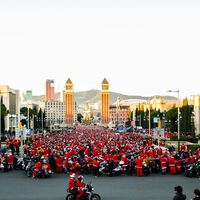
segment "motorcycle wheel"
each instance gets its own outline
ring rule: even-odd
[[[146,176],[149,176],[150,172],[148,168],[144,168],[143,170],[143,174]]]
[[[66,200],[76,200],[76,198],[73,194],[69,194],[66,196]]]
[[[95,193],[93,195],[92,193],[90,200],[100,200],[101,199],[99,195]]]
[[[185,170],[185,176],[189,177],[193,177],[193,176],[192,172],[187,170],[186,172]]]

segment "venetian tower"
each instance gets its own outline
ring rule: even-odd
[[[108,125],[110,120],[109,117],[110,117],[109,115],[110,99],[109,83],[108,82],[105,77],[101,85],[102,86],[101,89],[101,121],[102,125],[106,126]]]
[[[72,126],[74,121],[74,95],[73,84],[69,77],[65,84],[65,124],[68,126]]]

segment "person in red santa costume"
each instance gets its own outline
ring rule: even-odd
[[[136,174],[136,176],[143,176],[142,168],[142,164],[143,160],[139,155],[135,160]]]
[[[33,172],[32,178],[35,178],[36,174],[40,169],[41,171],[42,165],[43,164],[39,161],[37,162],[36,162],[34,171]]]
[[[77,186],[78,190],[77,200],[80,200],[82,196],[83,197],[85,194],[84,188],[86,187],[86,185],[83,180],[83,176],[79,175],[77,177],[76,188]]]
[[[70,174],[70,178],[68,183],[67,192],[71,192],[75,189],[77,188],[76,183],[75,174],[71,172],[68,174]]]
[[[161,168],[163,176],[164,175],[166,175],[167,163],[167,159],[164,155],[160,160]]]
[[[175,174],[176,172],[175,164],[175,160],[174,156],[171,156],[168,160],[169,165],[170,169],[170,174]]]

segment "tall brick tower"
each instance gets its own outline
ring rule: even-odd
[[[46,101],[53,100],[54,100],[55,96],[54,81],[55,80],[52,80],[48,79],[47,81],[46,79],[45,90],[45,99]]]
[[[74,95],[73,84],[69,77],[67,81],[66,80],[65,89],[65,124],[68,126],[72,126],[74,121]]]
[[[110,120],[109,117],[109,111],[110,101],[110,97],[109,84],[105,77],[101,85],[102,86],[101,91],[101,121],[102,125],[107,126]]]

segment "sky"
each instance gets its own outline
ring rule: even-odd
[[[45,79],[54,79],[56,92],[63,90],[66,80],[70,77],[74,85],[74,92],[92,89],[100,89],[102,80],[106,77],[110,84],[110,91],[119,92],[124,94],[148,96],[155,95],[168,95],[177,96],[176,92],[169,94],[167,90],[180,90],[180,97],[200,94],[200,80],[198,70],[200,63],[200,0],[194,0],[53,0],[0,0],[0,84],[8,84],[11,88],[23,91],[32,89],[34,95],[45,94]]]

